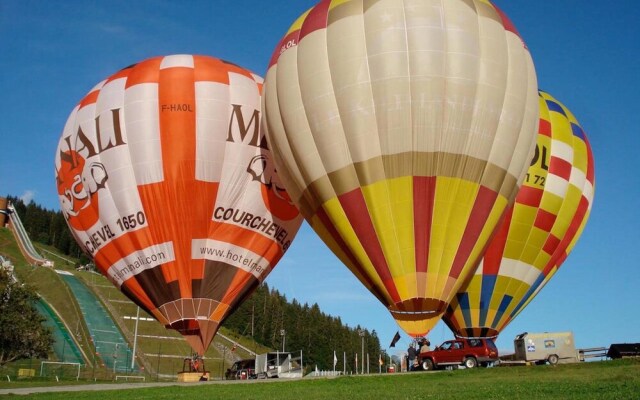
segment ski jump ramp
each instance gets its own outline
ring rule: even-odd
[[[9,218],[9,226],[13,234],[24,257],[29,263],[42,266],[53,267],[54,265],[53,261],[47,259],[41,255],[39,253],[35,248],[26,231],[14,207],[10,203],[6,210],[2,210],[4,214],[7,214]]]

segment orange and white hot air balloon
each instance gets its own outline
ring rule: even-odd
[[[98,269],[129,297],[165,325],[182,333],[196,352],[203,354],[223,321],[265,278],[287,250],[299,227],[302,219],[280,182],[260,127],[260,105],[262,78],[234,64],[208,56],[173,55],[149,59],[119,71],[93,88],[72,111],[62,133],[55,159],[56,179],[62,210],[77,241],[92,256]]]
[[[266,75],[263,108],[268,140],[285,187],[307,221],[339,258],[388,309],[407,334],[422,336],[434,326],[467,276],[473,273],[478,261],[499,220],[519,189],[534,148],[538,113],[536,73],[529,52],[510,20],[488,0],[328,0],[318,3],[295,22],[275,50]]]

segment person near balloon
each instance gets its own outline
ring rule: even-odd
[[[424,338],[421,342],[420,353],[424,353],[430,351],[430,341],[426,338]]]
[[[411,342],[409,346],[407,352],[408,356],[407,370],[410,371],[414,370],[414,365],[416,361],[417,355],[417,351],[415,347],[413,342]]]

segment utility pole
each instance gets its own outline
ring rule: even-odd
[[[98,347],[94,340],[93,335],[91,338],[91,344],[92,344],[94,348],[92,349],[93,351],[93,368],[92,377],[95,383],[95,376],[96,358],[96,354],[98,351]]]
[[[285,350],[285,347],[286,333],[285,329],[281,329],[280,332],[281,337],[282,335],[282,351],[284,354]]]
[[[157,362],[156,371],[156,381],[159,381],[159,374],[161,350],[161,342],[159,343],[158,352]]]
[[[132,372],[135,366],[135,358],[137,343],[138,326],[139,320],[140,308],[138,305],[137,309],[135,326],[134,333],[134,338],[132,354],[131,367]]]
[[[115,349],[113,355],[113,372],[115,376],[116,372],[117,356],[117,355],[119,343],[115,343]]]
[[[225,370],[225,364],[226,352],[227,348],[225,345],[223,352],[222,362],[221,375],[221,379],[224,379],[225,375],[224,376]]]

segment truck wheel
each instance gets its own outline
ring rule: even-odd
[[[477,360],[473,357],[468,357],[464,359],[463,363],[466,368],[475,368],[477,365]]]
[[[434,370],[434,365],[431,359],[426,359],[424,361],[423,359],[422,366],[423,370],[427,371]]]
[[[548,357],[548,361],[550,365],[556,365],[558,363],[559,359],[557,355],[553,354]]]

